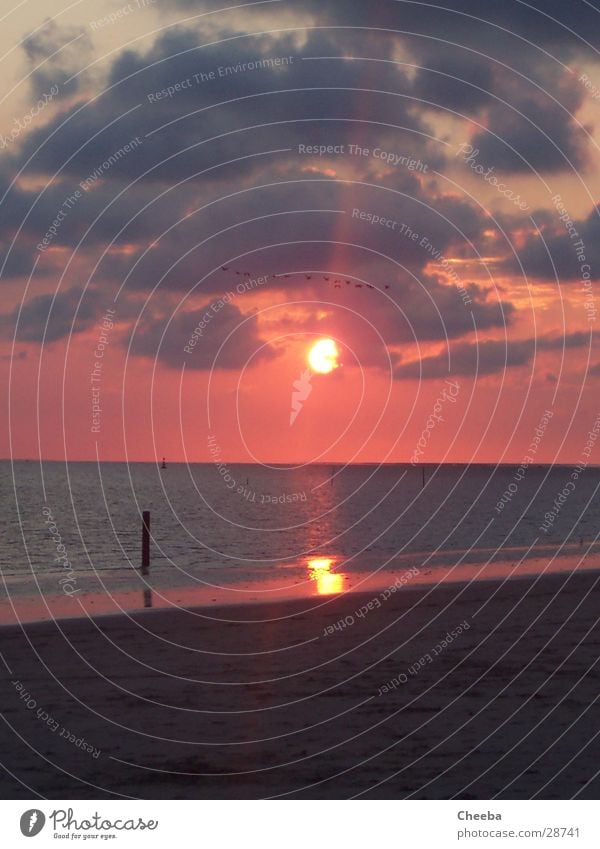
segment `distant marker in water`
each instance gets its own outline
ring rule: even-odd
[[[150,561],[150,511],[143,511],[142,516],[142,560],[141,567],[142,575],[146,575],[149,573]]]

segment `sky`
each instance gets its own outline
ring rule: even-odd
[[[193,0],[11,2],[1,12],[3,91],[0,108],[0,364],[3,392],[0,456],[62,460],[211,461],[299,464],[318,462],[600,462],[588,446],[599,412],[600,358],[596,336],[600,298],[599,140],[600,78],[600,13],[599,2],[440,0],[436,3],[407,0],[271,0],[227,5]],[[336,341],[336,368],[322,375],[309,367],[308,352],[320,338]]]

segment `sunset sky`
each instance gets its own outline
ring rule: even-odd
[[[391,0],[272,0],[228,6],[198,0],[24,3],[1,13],[3,93],[0,109],[0,245],[2,284],[0,366],[9,401],[2,404],[2,457],[58,459],[210,461],[212,444],[228,462],[407,462],[426,431],[422,462],[521,462],[546,411],[554,414],[536,447],[535,462],[578,462],[599,410],[600,354],[595,335],[600,307],[599,139],[600,81],[600,14],[595,3],[534,0],[532,4],[442,0],[434,4]],[[328,374],[310,370],[308,351],[320,339],[334,340],[339,356]],[[303,397],[290,425],[294,392]]]

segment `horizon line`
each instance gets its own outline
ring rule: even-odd
[[[294,462],[279,460],[270,460],[262,462],[255,462],[231,460],[220,460],[218,464],[213,460],[176,460],[170,461],[166,460],[166,466],[225,465],[248,466],[262,468],[273,466],[284,466],[290,468],[313,466],[400,466],[410,466],[416,469],[421,467],[458,466],[519,466],[524,465],[522,460],[504,460],[500,461],[488,460],[467,461],[463,460],[455,461],[450,460],[422,462],[414,464],[409,460],[381,461],[360,461],[352,462],[336,460],[315,462],[305,461]],[[99,460],[95,458],[85,459],[78,459],[26,457],[13,458],[9,457],[1,457],[0,462],[13,463],[90,463],[97,464],[110,463],[148,465],[162,466],[162,458],[149,460],[105,459]],[[527,467],[552,466],[568,467],[579,465],[579,461],[564,461],[541,461],[527,464]],[[600,463],[587,463],[586,469],[600,468]]]

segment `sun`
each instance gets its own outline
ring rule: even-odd
[[[339,350],[334,340],[330,338],[323,338],[313,344],[308,353],[308,362],[312,370],[317,373],[324,374],[328,374],[338,367]]]

